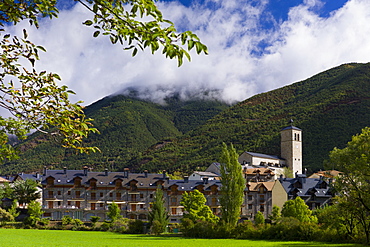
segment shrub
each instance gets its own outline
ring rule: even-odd
[[[126,233],[135,234],[143,234],[144,232],[144,222],[140,220],[130,220],[128,224],[128,228],[126,232]]]

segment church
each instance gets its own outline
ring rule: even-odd
[[[276,175],[284,173],[284,166],[288,168],[295,174],[302,174],[302,130],[292,125],[293,120],[290,120],[291,125],[282,129],[280,133],[281,133],[281,152],[280,156],[257,153],[246,151],[239,156],[238,160],[241,165],[245,168],[268,168],[274,171]]]

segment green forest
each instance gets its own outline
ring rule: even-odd
[[[163,169],[169,172],[179,171],[185,174],[195,170],[203,170],[213,162],[217,163],[223,142],[232,143],[240,154],[245,151],[257,152],[276,155],[280,155],[280,130],[287,125],[290,119],[294,119],[294,125],[303,130],[303,166],[311,172],[321,169],[330,152],[334,147],[343,148],[353,135],[360,132],[363,127],[367,126],[370,119],[370,64],[345,64],[316,75],[308,79],[268,92],[257,95],[231,106],[221,102],[197,99],[182,101],[176,96],[166,99],[166,105],[161,105],[141,100],[134,96],[126,96],[120,95],[107,97],[87,107],[86,114],[93,119],[96,127],[100,130],[100,134],[90,135],[85,144],[98,146],[103,152],[88,155],[84,154],[75,155],[74,151],[62,148],[55,142],[38,133],[31,135],[25,142],[18,145],[21,152],[19,160],[2,165],[0,171],[3,174],[41,170],[44,165],[50,168],[60,168],[65,166],[71,169],[79,169],[85,164],[99,171],[105,168],[112,170],[122,170],[125,166],[137,172],[145,170],[156,172]]]

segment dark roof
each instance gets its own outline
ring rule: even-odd
[[[280,131],[282,131],[292,129],[302,131],[302,130],[297,127],[293,126],[288,126],[284,128]]]
[[[279,179],[279,180],[284,188],[288,195],[294,195],[293,191],[295,190],[298,192],[296,195],[301,197],[310,196],[312,192],[313,190],[316,197],[332,197],[329,185],[326,186],[326,188],[320,188],[322,183],[326,183],[326,182],[320,179],[314,178],[308,178],[304,175],[294,178],[285,178]],[[303,187],[301,188],[296,188],[295,184],[299,184]]]
[[[190,191],[195,190],[197,186],[202,185],[204,186],[204,190],[210,190],[210,187],[214,185],[218,186],[220,189],[221,185],[221,181],[217,180],[207,180],[209,181],[205,183],[203,180],[187,180],[189,181],[181,180],[170,180],[169,183],[168,187],[175,185],[177,185],[179,191]]]
[[[168,181],[168,177],[162,174],[158,174],[146,173],[146,175],[143,173],[128,173],[128,176],[125,176],[125,172],[106,172],[92,172],[88,171],[85,177],[84,170],[47,170],[46,175],[43,176],[42,184],[46,184],[46,179],[50,177],[54,177],[54,185],[70,185],[74,184],[74,179],[77,177],[81,178],[81,185],[89,185],[89,180],[93,179],[97,179],[97,185],[114,185],[114,181],[117,179],[121,179],[124,185],[128,185],[130,181],[136,181],[137,188],[144,187],[151,187],[156,188],[158,181]]]

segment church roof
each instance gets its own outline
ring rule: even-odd
[[[252,156],[263,158],[273,159],[284,160],[281,157],[274,155],[260,154],[262,153],[247,152],[247,151],[244,153],[250,154]]]
[[[303,131],[297,127],[293,126],[288,126],[284,128],[281,130],[281,131],[293,129],[294,130],[296,130]]]

